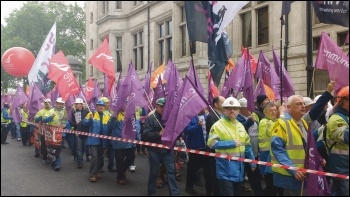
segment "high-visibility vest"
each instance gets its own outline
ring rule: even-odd
[[[270,150],[271,142],[272,129],[275,122],[272,120],[265,118],[264,118],[260,121],[259,126],[258,138],[259,144],[259,150],[262,151],[268,151]]]
[[[4,118],[3,112],[5,109],[4,108],[1,112],[1,124],[7,124],[11,122],[11,120],[7,119]],[[5,110],[9,113],[8,114],[10,113],[10,110],[8,109]]]
[[[20,114],[21,112],[22,117],[22,121],[20,123],[20,127],[27,127],[28,123],[26,122],[24,122],[24,120],[28,121],[28,113],[23,110],[25,109],[21,109]]]
[[[293,119],[288,120],[281,118],[279,118],[274,125],[272,133],[272,136],[277,136],[282,138],[286,143],[285,149],[289,157],[293,163],[295,167],[303,168],[304,166],[304,162],[306,154],[305,151],[303,144],[303,136],[302,132]],[[273,172],[288,176],[292,176],[288,171],[282,168],[275,167],[271,167]],[[278,160],[275,157],[271,150],[270,152],[271,158],[271,162],[275,164],[279,164]],[[307,123],[302,119],[302,123],[307,132],[308,128]]]
[[[349,117],[347,116],[341,117],[338,113],[334,113],[329,119],[327,126],[326,132],[327,138],[326,137],[328,147],[330,147],[334,142],[334,146],[331,148],[330,153],[335,154],[341,155],[345,155],[349,156],[349,146],[348,144],[344,142],[344,134],[346,129],[349,129]],[[347,122],[345,119],[343,118],[347,118]]]

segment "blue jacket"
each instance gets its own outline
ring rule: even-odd
[[[111,135],[111,136],[115,137],[122,138],[122,129],[123,121],[121,120],[117,120],[117,118],[113,117],[112,117],[109,125],[110,125],[109,127]],[[116,140],[110,140],[110,142],[112,145],[113,149],[124,149],[131,148],[135,147],[135,144],[127,142],[124,142]],[[136,137],[137,139],[137,135],[136,133]],[[137,126],[137,123],[136,124]]]
[[[191,122],[185,127],[184,131],[185,135],[185,140],[186,146],[187,148],[199,150],[200,149],[205,149],[206,147],[206,140],[204,139],[203,132],[203,127],[199,125],[198,126],[199,119],[197,115],[191,120]],[[206,139],[208,139],[208,134],[206,134]],[[205,114],[204,116],[205,120],[207,117]]]
[[[13,117],[9,115],[8,110],[9,109],[4,107],[1,111],[2,115],[2,117],[6,120],[13,120]]]
[[[250,128],[253,124],[254,126],[254,121],[250,119],[250,118],[246,120],[241,114],[238,114],[236,118],[244,127],[248,134],[249,127]]]
[[[92,120],[90,117],[90,112],[82,121],[83,126],[88,126],[89,128],[89,133],[96,134],[108,135],[108,124],[110,120],[110,117],[102,112],[103,113],[93,112],[94,116]],[[86,144],[89,145],[100,145],[101,141],[104,149],[108,147],[108,139],[103,139],[95,137],[89,136],[88,136]],[[101,114],[102,116],[102,121],[101,120]],[[102,123],[102,125],[101,126],[101,121]]]

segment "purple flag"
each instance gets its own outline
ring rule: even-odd
[[[20,110],[22,109],[19,107],[14,108],[11,112],[11,116],[13,117],[13,122],[16,123],[20,123],[21,121],[22,120]]]
[[[198,74],[197,76],[196,71],[193,63],[192,62],[191,60],[190,63],[190,67],[188,72],[187,75],[194,83],[199,92],[203,95],[204,95],[204,89],[202,84],[199,79]]]
[[[230,96],[232,93],[232,97],[234,95],[237,95],[240,90],[241,87],[243,82],[245,81],[243,80],[244,74],[243,76],[244,68],[244,58],[243,53],[241,57],[241,58],[231,72],[229,76],[225,82],[221,90],[221,95],[226,98]]]
[[[118,102],[119,98],[119,94],[120,94],[122,93],[118,91],[123,83],[123,79],[124,80],[122,76],[122,72],[120,72],[116,86],[112,92],[114,92],[114,95],[111,103],[110,108],[114,113],[113,116],[116,116],[117,114],[116,109]]]
[[[28,102],[29,98],[28,97],[19,84],[18,86],[17,84],[17,90],[15,94],[12,99],[12,104],[10,110],[11,111],[17,108],[21,105],[27,102]]]
[[[241,91],[243,92],[243,96],[247,99],[247,109],[251,110],[249,111],[253,111],[255,110],[254,101],[254,95],[253,84],[253,80],[251,72],[251,63],[250,58],[249,51],[248,49],[248,54],[249,55],[245,56],[244,65],[244,74],[243,72],[244,78],[244,83],[242,84]]]
[[[129,92],[125,90],[130,90],[131,83],[132,84],[134,84],[138,90],[142,90],[143,88],[143,87],[139,78],[136,72],[132,63],[132,61],[129,65],[129,67],[123,82],[117,93],[118,95],[118,100],[115,102],[112,110],[113,110],[116,116],[121,109],[125,109],[125,102]]]
[[[164,106],[162,117],[162,120],[166,123],[169,117],[170,113],[172,109],[178,94],[178,91],[181,86],[183,82],[179,72],[174,64],[170,61],[169,62],[171,63],[170,68],[170,75],[167,79],[167,81],[165,89],[166,101],[167,101]]]
[[[315,68],[323,70],[328,70],[330,80],[336,81],[335,90],[335,94],[339,91],[341,87],[348,86],[349,84],[349,58],[327,34],[323,32],[321,36],[319,48],[316,59]]]
[[[254,94],[254,98],[257,98],[257,96],[262,95],[266,95],[265,89],[264,86],[263,79],[260,78],[255,90]]]
[[[29,94],[29,98],[31,99],[28,100],[27,107],[29,112],[28,117],[29,120],[34,117],[37,112],[43,108],[43,107],[40,101],[43,97],[43,95],[41,91],[35,82],[33,86],[32,84],[30,90]]]
[[[70,96],[65,103],[66,113],[67,111],[68,119],[71,123],[72,121],[72,112],[73,106],[75,102],[74,95],[70,95]],[[85,118],[84,116],[83,118]]]
[[[188,123],[202,110],[207,107],[208,107],[208,103],[204,97],[197,89],[191,80],[190,80],[187,75],[182,86],[180,89],[179,94],[172,109],[170,114],[170,118],[167,123],[163,134],[161,138],[163,144],[169,146],[167,147],[173,148],[175,144],[174,144],[177,138],[181,133]]]
[[[155,108],[156,104],[156,100],[160,98],[165,97],[165,91],[163,86],[162,81],[160,76],[158,76],[158,83],[155,89],[154,87],[154,93],[152,101],[152,108]]]
[[[294,95],[295,93],[293,81],[292,82],[291,78],[283,65],[282,64],[281,66],[280,60],[276,53],[275,52],[273,47],[272,46],[273,58],[274,62],[274,66],[276,73],[279,73],[279,77],[281,77],[280,69],[281,67],[282,66],[282,74],[283,72],[282,79],[282,85],[280,83],[280,89],[282,87],[282,97],[288,97]]]
[[[57,84],[51,92],[51,105],[54,105],[56,101],[59,96],[59,92]]]
[[[135,139],[137,131],[136,126],[136,119],[135,114],[137,107],[141,108],[146,107],[148,103],[147,102],[142,95],[144,94],[138,89],[134,83],[131,83],[130,88],[128,91],[129,92],[126,99],[125,104],[126,102],[125,111],[125,115],[123,123],[122,132],[122,137],[128,139]]]
[[[275,98],[276,99],[280,99],[280,95],[278,87],[279,87],[280,82],[277,74],[275,70],[275,69],[272,68],[270,63],[268,59],[261,49],[258,60],[258,64],[257,69],[255,74],[255,78],[258,78],[263,79],[265,85],[269,86],[272,90],[274,92]]]
[[[166,67],[164,72],[163,75],[163,79],[167,81],[168,81],[171,75],[173,75],[173,67],[175,67],[175,66],[170,58],[169,60]]]
[[[90,108],[91,112],[95,112],[96,110],[96,103],[99,98],[100,98],[101,94],[100,87],[99,89],[98,81],[95,81],[93,92],[90,100]]]
[[[323,168],[321,164],[322,158],[318,153],[314,137],[312,134],[313,133],[312,128],[310,126],[307,135],[306,154],[304,166],[307,169],[321,171],[323,171]],[[308,173],[307,176],[306,180],[307,190],[307,196],[331,196],[331,195],[328,183],[326,177],[323,175],[314,174],[312,173]],[[312,123],[309,124],[312,125]]]

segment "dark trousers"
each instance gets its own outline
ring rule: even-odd
[[[191,187],[192,189],[195,182],[195,181],[199,181],[195,179],[198,178],[196,174],[201,167],[203,167],[203,175],[204,173],[206,192],[208,193],[212,193],[212,188],[211,190],[212,184],[211,186],[212,179],[210,170],[210,162],[208,162],[207,157],[208,156],[201,155],[199,154],[189,153],[189,160],[187,164],[187,172],[186,183],[186,187]]]
[[[9,130],[10,130],[10,124],[1,124],[1,143],[2,143],[6,142]]]
[[[29,126],[25,126],[27,127],[20,127],[20,131],[22,139],[22,144],[25,145],[29,145],[30,135]]]
[[[216,161],[215,157],[214,157],[209,156],[205,157],[205,162],[202,162],[205,164],[209,166],[209,172],[208,177],[205,182],[205,185],[207,192],[208,195],[211,194],[214,196],[219,196],[220,194],[219,184],[216,173]],[[215,150],[211,149],[207,149],[208,153],[209,152],[215,153]]]
[[[279,187],[274,186],[273,183],[273,173],[267,173],[263,176],[265,177],[265,182],[266,186],[264,195],[271,196],[283,196],[284,194],[284,189]]]
[[[263,190],[261,186],[261,176],[260,171],[258,166],[254,171],[251,170],[250,163],[245,163],[245,172],[246,172],[248,177],[249,183],[256,197],[257,196],[263,196]]]
[[[42,155],[42,159],[45,160],[47,160],[47,151],[45,137],[46,136],[40,135],[40,150]]]
[[[117,178],[117,180],[122,180],[126,178],[126,172],[128,168],[134,160],[135,158],[135,149],[133,148],[129,148],[125,149],[114,149],[115,156],[116,160]]]
[[[220,192],[220,196],[241,196],[241,190],[242,182],[234,182],[226,180],[221,179],[217,180],[219,181]]]

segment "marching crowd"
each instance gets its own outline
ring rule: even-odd
[[[306,152],[307,132],[311,130],[316,130],[322,125],[326,124],[327,130],[327,137],[326,144],[330,147],[328,159],[321,159],[325,171],[338,174],[349,175],[349,86],[341,88],[337,95],[332,96],[335,83],[330,81],[325,92],[314,99],[297,95],[290,96],[282,105],[279,101],[270,100],[266,95],[259,95],[256,99],[256,111],[247,110],[247,100],[243,98],[237,99],[233,97],[225,98],[221,96],[214,97],[211,110],[204,109],[188,123],[178,140],[184,140],[186,148],[238,157],[295,167],[304,168]],[[62,98],[58,98],[52,108],[50,99],[44,100],[44,108],[38,112],[32,120],[28,118],[28,111],[25,103],[21,109],[22,120],[17,127],[12,122],[9,103],[5,103],[1,111],[1,144],[7,144],[8,132],[25,146],[35,144],[34,156],[42,158],[43,163],[50,162],[56,172],[61,170],[61,160],[60,153],[65,145],[62,137],[57,136],[57,141],[54,145],[46,143],[45,131],[41,128],[36,128],[27,122],[46,124],[59,129],[64,128],[79,131],[122,138],[122,128],[125,112],[121,111],[117,114],[109,110],[110,102],[107,97],[101,97],[96,104],[96,111],[92,112],[81,98],[76,98],[72,114],[67,114]],[[225,158],[207,156],[194,153],[188,153],[186,184],[185,192],[195,196],[194,184],[198,183],[199,169],[203,168],[204,184],[207,196],[240,196],[246,175],[254,195],[285,196],[305,195],[308,188],[304,181],[308,174],[298,171],[281,168],[229,160]],[[126,170],[135,171],[135,152],[147,155],[149,159],[148,196],[156,195],[156,187],[161,187],[161,183],[166,182],[171,196],[179,196],[180,192],[176,182],[178,174],[176,166],[181,165],[180,159],[181,154],[173,150],[149,146],[145,147],[126,142],[104,139],[90,136],[67,133],[62,133],[77,163],[77,168],[82,169],[84,162],[84,155],[89,164],[89,181],[94,182],[102,178],[104,166],[104,156],[108,157],[108,171],[117,172],[117,184],[123,185],[127,184]],[[162,119],[163,108],[166,102],[166,98],[161,98],[156,101],[156,108],[147,114],[144,109],[137,109],[135,129],[137,133],[135,139],[155,143],[162,144],[161,137],[164,132],[165,125]],[[329,178],[332,195],[341,196],[349,196],[349,179]]]

